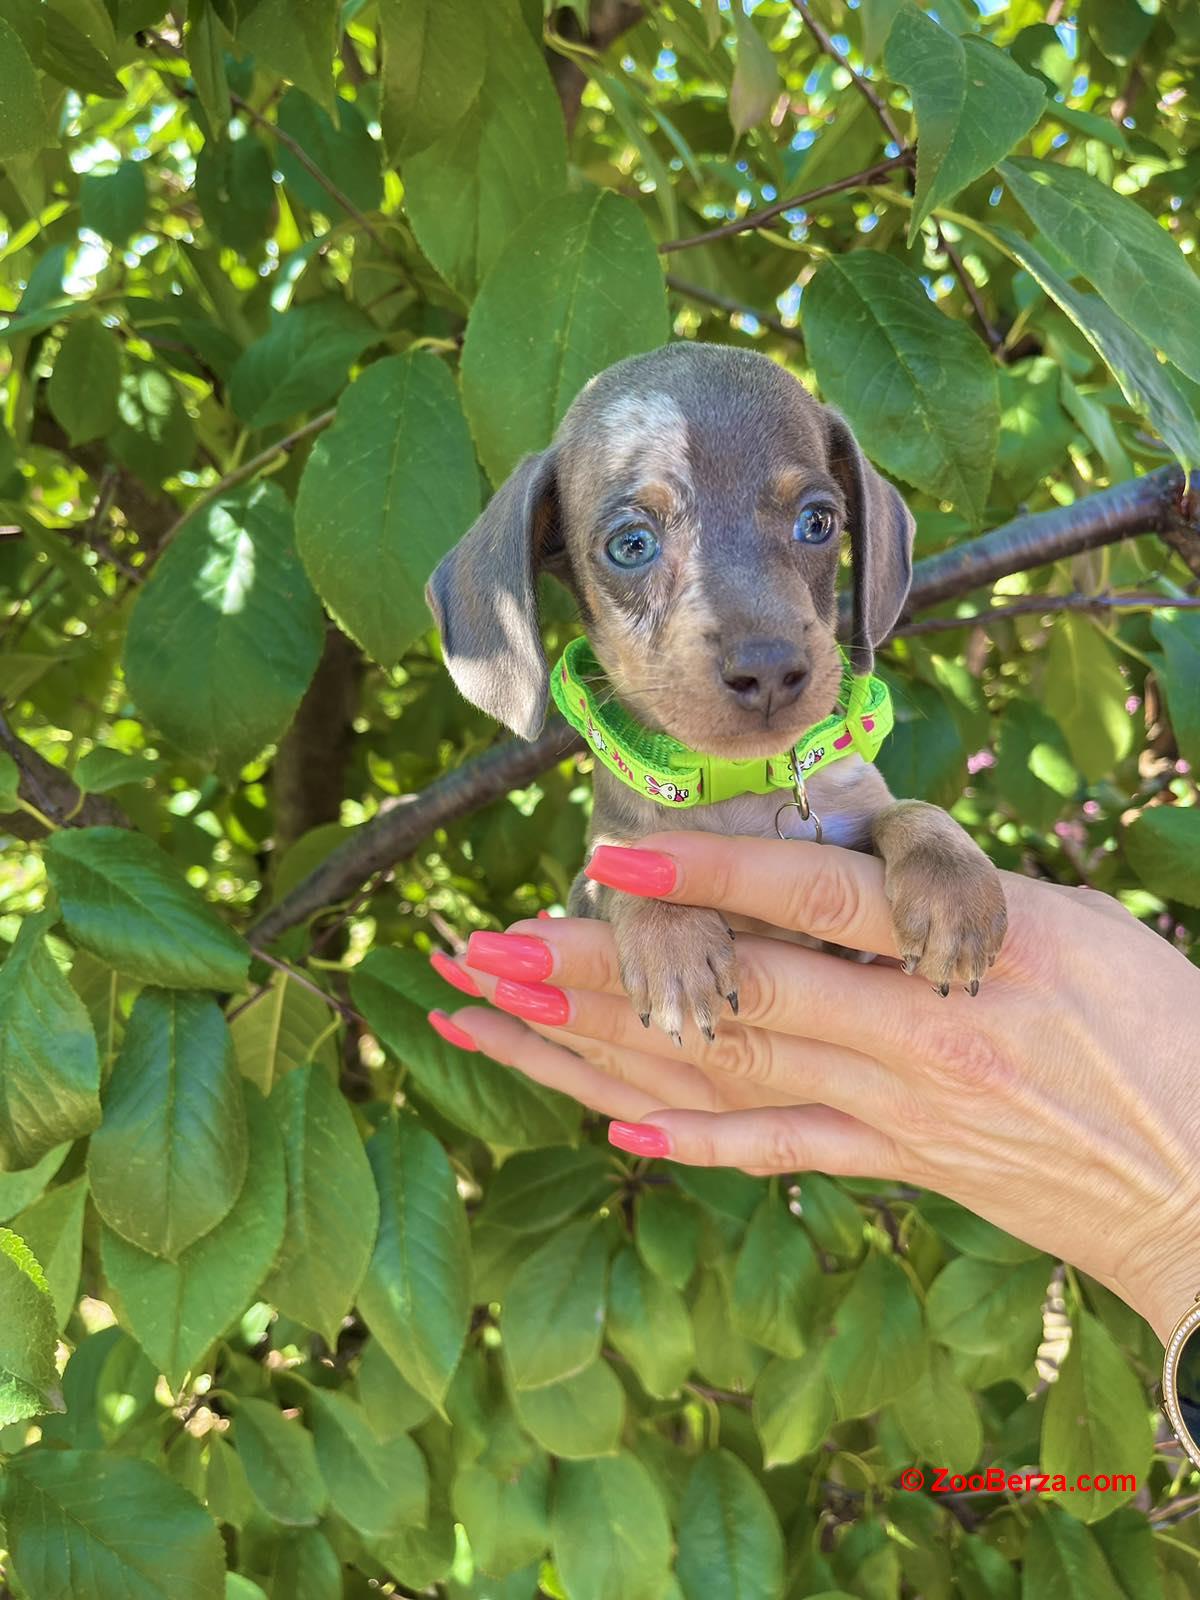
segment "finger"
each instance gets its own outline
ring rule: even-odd
[[[689,1108],[716,1109],[714,1092],[701,1075],[679,1063],[668,1062],[641,1053],[617,1052],[595,1042],[565,1036],[562,1043],[551,1040],[505,1014],[470,1006],[453,1013],[452,1020],[482,1052],[494,1060],[611,1118],[637,1118],[672,1103]]]
[[[813,1171],[842,1176],[904,1178],[903,1162],[893,1141],[886,1134],[826,1105],[761,1109],[715,1115],[701,1111],[661,1110],[638,1122],[613,1122],[608,1137],[616,1147],[641,1156],[666,1158],[693,1166],[731,1166],[766,1173]]]
[[[479,932],[471,934],[462,962],[473,980],[480,973],[527,982],[560,981],[579,987],[613,993],[623,993],[612,928],[608,924],[594,919],[557,918],[516,922],[505,933]]]
[[[584,872],[589,878],[627,893],[711,907],[863,951],[897,956],[881,861],[858,852],[805,842],[729,837],[698,831],[650,836],[636,848],[604,844],[595,848]]]

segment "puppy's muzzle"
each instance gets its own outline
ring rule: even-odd
[[[720,678],[733,699],[744,710],[761,713],[766,717],[795,703],[803,691],[809,676],[808,655],[799,644],[787,639],[750,637],[739,641],[726,649],[719,663]]]

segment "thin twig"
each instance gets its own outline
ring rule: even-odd
[[[288,452],[301,442],[321,431],[333,421],[337,408],[329,408],[260,452],[228,473],[203,493],[182,512],[149,555],[140,575],[144,576],[146,571],[176,535],[183,524],[233,487],[253,477],[277,456]]]
[[[813,16],[806,0],[791,0],[792,6],[822,51],[847,72],[855,89],[868,103],[891,141],[901,147],[904,141],[884,101],[871,83],[851,67],[847,59],[835,46],[832,39],[821,23]]]
[[[935,223],[938,249],[945,254],[976,315],[985,338],[995,355],[1004,349],[1006,341],[1005,336],[991,322],[976,285],[958,252],[946,237],[940,223]]]
[[[901,624],[894,629],[893,637],[910,637],[990,624],[994,621],[1024,615],[1054,614],[1064,612],[1101,612],[1120,609],[1143,610],[1200,609],[1200,597],[1169,598],[1159,594],[1130,593],[1094,595],[1045,595],[1029,597],[965,616],[932,618]]]
[[[666,277],[667,285],[678,294],[697,303],[712,307],[729,315],[749,316],[783,337],[798,343],[804,343],[799,329],[787,326],[777,315],[747,306],[702,287],[681,281],[669,273]]]
[[[882,160],[862,171],[826,184],[807,192],[772,203],[760,209],[696,235],[660,243],[658,249],[662,255],[707,244],[739,233],[761,229],[783,213],[793,209],[802,209],[811,203],[824,197],[858,187],[870,187],[895,168],[911,166],[915,152],[910,148]]]
[[[368,1026],[361,1014],[326,991],[296,968],[274,956],[260,950],[255,950],[257,957],[320,999],[345,1020],[359,1023]]]

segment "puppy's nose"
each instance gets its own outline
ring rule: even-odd
[[[794,703],[802,691],[808,676],[808,660],[801,647],[791,640],[751,638],[739,642],[728,649],[721,662],[722,680],[740,705],[748,710],[770,713]]]

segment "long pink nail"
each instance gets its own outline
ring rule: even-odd
[[[623,892],[653,897],[669,894],[675,887],[678,875],[677,865],[672,858],[657,852],[621,846],[599,845],[593,852],[584,870],[588,878]]]
[[[614,1121],[609,1123],[608,1134],[609,1142],[616,1147],[632,1154],[652,1158],[670,1156],[671,1142],[668,1134],[660,1128],[649,1124]]]
[[[427,1020],[434,1030],[447,1042],[467,1052],[478,1052],[479,1046],[469,1033],[457,1025],[441,1010],[433,1010],[428,1013]]]
[[[553,955],[549,946],[541,939],[533,936],[505,933],[477,932],[470,935],[466,956],[466,963],[477,970],[494,976],[531,982],[547,978],[553,967]]]
[[[550,985],[521,983],[505,978],[497,984],[492,1001],[498,1008],[529,1021],[551,1026],[564,1026],[570,1018],[570,1006],[567,995],[560,989]]]
[[[436,950],[430,953],[429,961],[435,972],[446,982],[464,994],[476,998],[481,997],[481,992],[470,977],[444,952]]]

